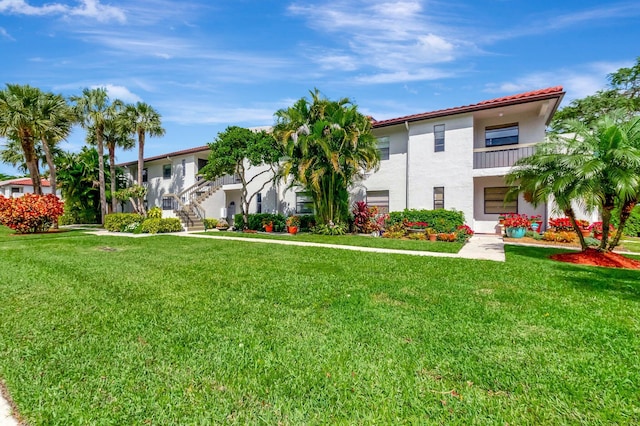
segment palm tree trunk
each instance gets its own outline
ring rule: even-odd
[[[573,227],[578,236],[581,245],[582,251],[586,251],[588,248],[584,237],[579,226],[578,226],[577,222],[575,218],[575,213],[572,208],[568,208],[570,209],[565,209],[564,212],[565,216],[569,217]]]
[[[41,180],[38,164],[38,160],[35,151],[33,140],[30,135],[23,135],[20,140],[24,155],[26,164],[31,178],[34,190],[34,194],[38,195],[42,195]]]
[[[618,246],[624,230],[626,223],[630,216],[638,200],[626,201],[620,212],[620,218],[619,226],[613,241],[609,243],[608,250],[613,251],[616,246]]]
[[[605,202],[602,212],[602,239],[599,247],[599,251],[606,251],[609,233],[609,229],[611,221],[612,211],[615,207],[611,199],[611,202]]]
[[[108,146],[109,155],[110,177],[110,183],[111,205],[111,210],[114,214],[117,210],[117,200],[115,196],[116,188],[116,180],[115,157],[115,146]]]
[[[106,189],[104,169],[104,157],[103,153],[104,151],[102,130],[101,126],[96,129],[96,136],[98,155],[98,160],[99,172],[98,176],[99,180],[99,189],[101,212],[101,224],[104,225],[105,218],[107,211],[106,193]]]
[[[138,180],[137,184],[142,187],[143,183],[143,179],[144,157],[144,151],[145,135],[144,131],[138,130]]]
[[[57,196],[56,168],[55,167],[48,142],[44,136],[42,136],[41,139],[43,145],[43,149],[45,153],[46,160],[49,168],[50,177],[51,193]],[[53,225],[53,229],[58,229],[58,222],[57,219]]]

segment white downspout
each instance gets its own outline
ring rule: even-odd
[[[409,163],[410,153],[410,144],[409,125],[408,120],[404,122],[407,133],[407,145],[406,162],[405,185],[405,209],[409,209],[409,169],[410,161]]]

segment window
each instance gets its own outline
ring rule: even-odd
[[[186,175],[186,161],[184,158],[181,162],[182,168],[182,177],[185,177]]]
[[[257,205],[256,208],[256,213],[262,213],[262,195],[263,194],[259,193],[255,196],[257,197],[256,200]]]
[[[11,193],[14,194],[18,194],[22,193],[22,188],[20,187],[11,187]]]
[[[162,209],[165,210],[173,210],[173,198],[171,197],[163,197],[162,200]]]
[[[518,144],[519,136],[519,130],[517,122],[505,125],[497,126],[490,126],[485,129],[485,146],[487,147]]]
[[[147,168],[143,168],[142,175],[142,182],[144,183],[148,182],[148,170]]]
[[[310,194],[303,192],[297,192],[296,195],[296,213],[301,214],[313,214],[313,200]]]
[[[436,209],[444,209],[444,187],[434,187],[433,190],[433,208]]]
[[[380,160],[388,160],[389,158],[390,151],[389,150],[389,137],[383,137],[378,139],[377,146],[379,152]]]
[[[505,201],[506,195],[510,188],[508,187],[488,187],[484,189],[484,214],[517,213],[518,211],[518,203],[517,199],[510,201]]]
[[[439,125],[434,125],[434,152],[443,152],[445,149],[445,124]]]
[[[163,166],[163,178],[166,179],[170,179],[171,177],[171,173],[172,169],[171,164],[166,164],[164,165]]]
[[[389,190],[385,191],[367,191],[366,197],[366,201],[369,207],[373,207],[374,206],[378,208],[378,214],[384,214],[389,213]]]

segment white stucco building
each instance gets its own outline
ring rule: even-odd
[[[27,193],[34,193],[33,183],[31,178],[17,178],[3,181],[0,181],[0,195],[7,197],[19,197]],[[47,194],[51,193],[51,187],[50,183],[47,179],[41,178],[41,187],[43,194]]]
[[[508,212],[542,215],[544,224],[551,213],[550,206],[540,206],[536,209],[522,198],[507,204],[503,203],[507,188],[504,177],[517,159],[532,154],[536,144],[544,141],[546,128],[564,95],[563,87],[553,87],[457,107],[373,122],[373,134],[378,138],[381,157],[381,168],[352,189],[353,201],[363,199],[385,211],[400,211],[404,209],[455,209],[463,212],[467,223],[477,232],[495,232],[499,213]],[[148,186],[148,206],[161,206],[166,217],[174,216],[185,207],[197,216],[232,218],[233,214],[240,211],[240,185],[231,175],[214,183],[197,181],[198,170],[204,166],[209,153],[208,146],[202,146],[146,159],[144,184]],[[251,212],[309,213],[310,203],[303,193],[269,185],[252,201]],[[137,161],[123,164],[132,183],[137,173]],[[184,214],[186,227],[194,226]],[[254,188],[259,188],[263,182],[254,182]],[[260,172],[254,168],[248,174]]]

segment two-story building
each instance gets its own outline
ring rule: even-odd
[[[542,215],[544,223],[551,214],[550,206],[540,206],[536,209],[521,197],[511,202],[504,202],[508,188],[504,178],[517,159],[532,154],[536,144],[545,140],[545,131],[564,94],[562,87],[552,87],[463,106],[372,122],[373,132],[378,139],[381,161],[380,169],[352,188],[353,200],[364,200],[384,211],[400,211],[404,209],[455,209],[463,212],[467,223],[477,232],[495,232],[499,213],[512,212]],[[203,146],[145,159],[144,182],[148,187],[148,206],[162,206],[166,216],[172,216],[191,203],[196,206],[195,212],[198,216],[231,218],[240,208],[240,184],[231,176],[209,183],[198,180],[198,172],[206,163],[209,153],[208,146]],[[305,194],[270,184],[252,200],[251,212],[311,213],[311,202]],[[123,164],[132,183],[137,173],[137,161]],[[249,189],[250,194],[264,183],[258,179]],[[249,168],[249,175],[259,173],[263,168]]]

